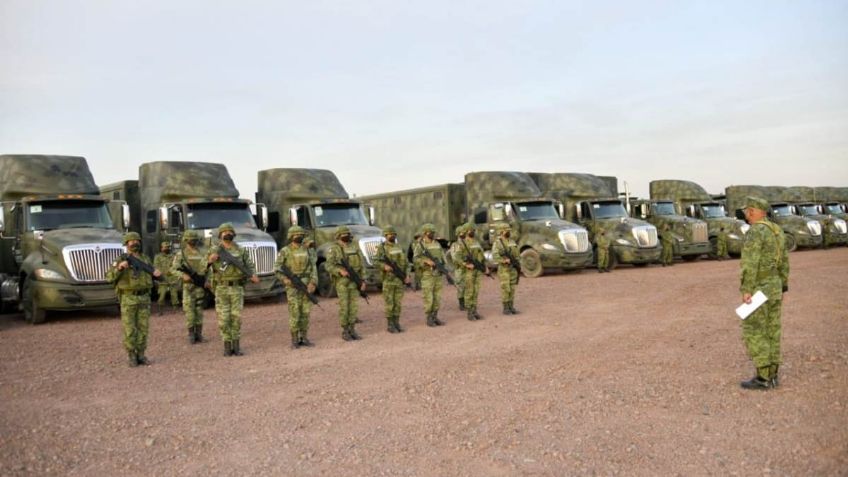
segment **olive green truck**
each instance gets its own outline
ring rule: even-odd
[[[113,286],[106,282],[105,274],[112,262],[124,252],[121,231],[128,226],[128,210],[122,202],[111,203],[101,197],[85,158],[69,156],[26,155],[1,155],[0,160],[0,199],[3,205],[0,220],[0,298],[5,309],[12,309],[15,304],[23,310],[26,321],[39,324],[46,320],[48,311],[85,309],[118,304]],[[110,210],[117,216],[114,223],[111,217]]]
[[[846,220],[848,220],[848,188],[842,187],[816,187],[815,192],[817,200],[823,205],[823,213]]]
[[[328,170],[297,168],[275,168],[258,171],[258,191],[256,195],[256,201],[266,204],[268,212],[268,231],[282,248],[287,241],[286,236],[291,225],[298,225],[306,229],[308,236],[315,240],[319,281],[318,290],[322,296],[331,296],[335,293],[330,276],[324,265],[329,250],[335,239],[335,232],[339,226],[346,226],[350,228],[354,240],[358,245],[366,261],[366,274],[364,278],[369,287],[377,287],[380,282],[380,274],[372,262],[383,239],[380,229],[373,226],[373,213],[365,208],[359,200],[352,200],[334,173]]]
[[[793,212],[800,217],[818,221],[822,229],[823,237],[828,237],[829,245],[843,245],[848,244],[848,227],[844,218],[840,216],[845,214],[832,214],[824,211],[826,206],[816,192],[816,188],[802,186],[786,187],[781,193],[780,198],[792,204]]]
[[[799,247],[806,248],[817,248],[822,246],[823,241],[821,224],[816,220],[801,217],[795,214],[793,204],[780,198],[785,188],[781,187],[769,187],[753,185],[734,185],[726,187],[725,193],[727,208],[739,218],[745,217],[742,213],[745,203],[746,197],[750,196],[760,198],[769,202],[770,206],[768,217],[782,228],[786,237],[786,246],[788,250],[792,251]]]
[[[587,229],[593,242],[595,234],[603,230],[611,242],[610,267],[614,267],[619,263],[643,266],[660,260],[661,250],[656,227],[645,221],[629,216],[622,201],[618,196],[617,179],[611,176],[602,176],[578,173],[529,173],[545,197],[556,200],[564,204],[564,219],[577,223]]]
[[[202,234],[206,247],[218,241],[217,226],[228,221],[234,225],[238,245],[247,249],[256,267],[256,272],[260,280],[257,284],[248,282],[245,286],[245,299],[279,296],[283,291],[273,272],[277,248],[275,241],[264,229],[267,221],[267,211],[263,205],[254,205],[249,199],[240,199],[239,194],[224,164],[199,162],[160,161],[142,164],[139,168],[138,180],[128,180],[101,186],[101,194],[104,198],[123,200],[129,204],[133,219],[130,224],[130,229],[140,233],[144,253],[151,257],[158,253],[161,242],[170,242],[174,250],[179,250],[184,230],[195,230]]]
[[[519,248],[522,273],[529,277],[539,277],[546,270],[570,270],[581,269],[592,263],[592,250],[587,231],[582,227],[561,219],[561,203],[541,196],[541,192],[530,176],[522,172],[489,171],[467,173],[463,183],[442,185],[361,197],[362,201],[374,206],[377,222],[382,225],[393,225],[398,231],[400,244],[406,248],[424,223],[431,223],[436,226],[438,238],[444,246],[456,239],[455,228],[465,222],[473,222],[489,260],[492,243],[497,239],[493,229],[497,223],[509,223]]]

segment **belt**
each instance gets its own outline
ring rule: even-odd
[[[123,290],[122,293],[125,293],[130,295],[141,296],[148,295],[152,292],[149,288],[144,290]]]
[[[218,282],[218,286],[231,286],[229,287],[236,286],[242,286],[242,284],[241,280],[231,280],[227,281],[222,281]]]

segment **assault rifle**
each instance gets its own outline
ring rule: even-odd
[[[217,253],[222,262],[231,265],[235,266],[246,278],[250,278],[253,274],[247,268],[243,262],[231,254],[227,249],[219,245]]]
[[[517,274],[516,284],[520,283],[521,270],[520,261],[514,257],[509,249],[508,245],[504,244],[503,240],[499,238],[499,241],[503,247],[503,252],[509,260],[512,268],[516,270]]]
[[[156,270],[153,266],[141,260],[135,256],[129,253],[121,254],[120,261],[127,261],[132,269],[136,273],[143,271],[151,276],[153,280],[160,281],[164,279],[161,275],[158,277],[153,274]]]
[[[419,243],[422,253],[425,257],[433,262],[436,269],[446,277],[447,282],[451,285],[456,286],[456,283],[443,263],[432,255],[424,245],[423,242]]]
[[[340,261],[341,266],[348,272],[348,278],[355,283],[357,289],[360,296],[365,299],[366,303],[370,305],[367,294],[362,288],[364,282],[357,272],[353,268],[350,264],[345,255],[344,249],[340,246],[339,247],[341,256]]]
[[[321,308],[317,297],[313,294],[309,292],[306,284],[304,284],[300,277],[293,273],[291,269],[284,264],[283,264],[276,270],[284,275],[287,279],[291,281],[293,287],[304,294],[309,300],[311,302]]]
[[[203,290],[204,290],[204,296],[211,296],[212,292],[206,286],[207,282],[205,277],[194,270],[187,262],[184,253],[181,253],[181,262],[177,270],[188,275],[195,286]]]
[[[393,275],[394,275],[404,283],[407,288],[412,288],[411,283],[405,283],[407,276],[406,272],[402,270],[398,264],[391,259],[386,251],[385,244],[382,244],[383,256],[384,256],[383,260],[392,270]]]
[[[495,279],[488,271],[487,267],[481,262],[475,259],[472,254],[465,240],[461,240],[466,252],[465,257],[465,262],[472,264],[474,269],[479,272],[484,274],[491,279]]]

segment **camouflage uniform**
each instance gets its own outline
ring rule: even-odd
[[[195,285],[188,274],[178,269],[187,267],[205,279],[207,271],[206,253],[198,248],[201,238],[199,233],[193,230],[187,230],[183,236],[183,240],[186,245],[173,258],[170,268],[171,274],[181,278],[182,284],[183,309],[186,319],[186,327],[188,331],[189,343],[193,344],[204,341],[202,334],[203,320],[203,311],[206,292],[204,288]]]
[[[179,302],[179,285],[178,281],[174,275],[170,273],[172,264],[174,260],[174,256],[169,252],[162,251],[154,257],[153,265],[157,269],[163,272],[163,279],[157,283],[158,302],[159,314],[163,314],[161,308],[165,301],[166,294],[169,294],[172,307],[176,307]],[[170,242],[162,242],[160,245],[160,250],[167,245],[170,250]]]
[[[752,224],[747,234],[740,261],[741,275],[740,292],[744,295],[762,291],[769,299],[741,323],[743,341],[752,360],[757,369],[757,377],[748,382],[743,383],[743,387],[766,388],[776,386],[778,369],[781,362],[781,318],[782,294],[788,290],[789,263],[785,245],[785,237],[781,227],[764,218]],[[768,204],[761,199],[749,198],[746,208],[753,208],[768,211]]]
[[[105,277],[109,283],[114,284],[120,305],[123,331],[123,344],[128,354],[130,366],[136,366],[140,364],[148,364],[145,354],[148,338],[150,311],[150,295],[153,284],[153,278],[146,272],[133,270],[132,266],[119,270],[118,266],[125,260],[123,255],[113,262]],[[124,235],[123,244],[127,246],[130,241],[137,241],[139,248],[132,253],[138,260],[152,265],[150,259],[140,253],[140,236],[134,232],[130,232]]]
[[[432,327],[445,324],[438,317],[443,280],[441,272],[436,268],[427,264],[428,259],[424,252],[425,249],[434,259],[444,263],[445,259],[444,252],[440,243],[434,239],[435,226],[431,224],[425,224],[422,228],[424,235],[421,240],[415,243],[414,256],[413,260],[417,268],[421,270],[421,286],[427,325]]]
[[[510,238],[506,235],[511,231],[509,224],[501,223],[497,227],[498,238],[493,242],[492,249],[492,260],[498,264],[497,274],[500,282],[501,292],[501,296],[503,307],[503,314],[507,315],[519,313],[514,307],[515,291],[519,280],[518,271],[514,268],[514,264],[510,262],[509,255],[515,258],[519,257],[519,252],[517,244]]]
[[[464,294],[465,286],[465,282],[464,252],[461,240],[465,239],[465,229],[464,224],[455,228],[455,233],[457,240],[452,243],[448,251],[448,255],[453,265],[453,273],[457,291],[457,295],[460,311],[465,311]]]
[[[605,232],[601,231],[600,233],[596,233],[595,238],[597,250],[597,268],[599,273],[608,272],[610,271],[609,265],[610,241],[606,236]]]
[[[827,216],[823,222],[822,226],[823,244],[823,248],[827,248],[834,244],[835,240],[831,228],[833,225],[833,221],[832,216]]]
[[[471,236],[474,232],[473,225],[469,223],[466,226],[466,237],[462,243],[462,250],[465,272],[465,304],[467,311],[467,318],[472,321],[482,319],[482,317],[477,311],[477,299],[481,284],[483,272],[479,271],[474,268],[468,268],[471,263],[469,255],[485,266],[485,258],[483,249],[481,245],[475,238]],[[488,268],[485,273],[488,274]]]
[[[342,276],[341,272],[344,268],[342,263],[345,258],[350,266],[362,279],[365,275],[364,258],[353,240],[347,243],[341,241],[342,236],[351,236],[350,228],[342,226],[337,228],[335,236],[337,242],[330,247],[325,265],[326,269],[333,278],[335,287],[339,300],[339,321],[343,331],[342,338],[347,341],[361,339],[355,329],[357,319],[359,290],[356,284],[351,278]]]
[[[221,243],[210,248],[207,254],[207,262],[211,265],[213,276],[213,286],[215,297],[215,306],[220,334],[224,343],[224,356],[238,356],[242,354],[240,347],[241,314],[244,301],[244,286],[247,279],[256,277],[254,264],[247,250],[239,246],[233,240],[230,247],[226,247]],[[228,264],[218,257],[215,261],[211,260],[212,255],[218,255],[221,249],[225,249],[234,257],[242,263],[251,275],[250,277],[245,276],[237,267]],[[236,233],[231,223],[223,223],[218,229],[219,239],[226,232]]]
[[[729,258],[727,243],[728,235],[724,228],[720,228],[716,238],[716,256],[718,260],[724,260]]]
[[[673,265],[674,256],[673,247],[674,237],[668,225],[667,224],[662,227],[660,235],[662,248],[661,262],[663,266],[669,266]]]
[[[387,225],[383,230],[383,234],[387,239],[379,248],[374,262],[381,268],[382,294],[385,304],[385,313],[387,321],[387,331],[395,333],[404,331],[399,324],[405,285],[410,281],[408,277],[402,280],[395,275],[393,271],[388,271],[383,267],[387,266],[390,259],[406,275],[409,263],[406,255],[401,247],[395,242],[391,244],[388,240],[391,235],[397,236],[395,228]]]
[[[421,281],[423,270],[418,267],[413,258],[413,289],[417,291],[422,289]],[[408,260],[413,257],[417,245],[421,239],[421,233],[415,235],[409,247],[409,252],[407,256]]]
[[[287,236],[290,243],[279,251],[275,263],[275,269],[279,269],[284,266],[307,286],[307,291],[314,291],[318,281],[317,270],[308,248],[302,243],[297,243],[298,237],[302,240],[306,233],[302,227],[295,225],[289,229]],[[286,297],[288,305],[290,331],[292,342],[292,348],[297,348],[301,346],[312,346],[312,343],[308,340],[309,316],[312,304],[307,295],[298,289],[281,273],[277,272],[277,279],[286,286]]]

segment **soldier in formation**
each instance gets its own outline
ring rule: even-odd
[[[169,295],[172,308],[176,308],[179,302],[178,282],[170,272],[173,259],[171,252],[171,242],[163,241],[160,245],[160,253],[156,254],[154,258],[153,264],[156,269],[163,271],[164,275],[163,279],[157,283],[157,290],[158,296],[157,305],[158,313],[161,317],[163,313],[162,308],[165,303],[166,295]]]
[[[364,278],[365,270],[364,266],[365,260],[358,248],[353,242],[350,229],[346,226],[337,227],[335,237],[337,242],[330,248],[325,266],[334,280],[335,287],[339,300],[339,319],[342,330],[342,337],[345,341],[358,340],[362,337],[355,331],[355,325],[357,321],[358,305],[358,295],[365,290],[366,285],[364,279],[358,287],[353,278],[352,273]]]
[[[498,264],[497,274],[500,282],[503,311],[503,315],[518,314],[514,306],[515,292],[519,280],[518,269],[520,265],[518,262],[519,252],[517,244],[511,238],[511,228],[509,224],[505,223],[501,223],[495,228],[498,235],[492,246],[492,258],[494,262]]]
[[[673,245],[674,237],[668,223],[662,225],[660,236],[662,248],[661,262],[663,267],[673,265],[674,256],[673,249]]]
[[[383,228],[383,234],[386,240],[379,248],[375,260],[376,265],[381,267],[382,295],[384,299],[387,324],[387,332],[396,333],[404,331],[399,324],[402,302],[405,286],[410,284],[411,280],[407,274],[408,261],[403,249],[397,243],[397,234],[395,228],[389,225]],[[397,275],[403,275],[402,279]]]
[[[205,251],[200,249],[202,241],[199,232],[192,230],[186,230],[183,235],[183,246],[178,254],[174,256],[170,268],[171,274],[180,277],[182,284],[183,310],[186,318],[186,327],[188,331],[188,340],[190,344],[205,342],[202,334],[203,322],[203,311],[206,294],[207,263]]]
[[[490,272],[485,263],[485,258],[482,245],[476,240],[474,226],[470,223],[466,223],[465,228],[466,236],[462,243],[463,262],[465,278],[464,303],[466,308],[467,318],[472,321],[479,320],[483,318],[477,311],[477,300],[481,284],[482,275],[490,276]]]
[[[742,388],[764,390],[779,386],[778,372],[781,361],[781,313],[783,293],[788,292],[789,263],[785,245],[785,237],[782,228],[767,219],[768,203],[764,200],[748,196],[744,212],[746,220],[751,226],[747,233],[740,260],[741,276],[740,290],[743,302],[750,303],[753,295],[758,291],[762,291],[768,300],[741,322],[743,340],[756,369],[756,375],[748,381],[741,382]]]
[[[153,284],[153,278],[159,278],[163,274],[156,268],[152,274],[135,266],[130,266],[130,260],[142,263],[153,269],[150,259],[141,252],[141,237],[135,231],[124,234],[123,243],[127,251],[126,255],[121,255],[111,266],[106,275],[107,282],[114,284],[120,305],[123,331],[123,343],[128,355],[129,366],[148,365],[149,361],[145,356],[148,338],[150,309],[150,297]]]
[[[448,256],[454,268],[453,273],[456,286],[459,309],[461,311],[466,311],[464,294],[465,286],[465,269],[463,257],[464,253],[462,242],[465,238],[465,223],[455,228],[456,241],[453,242],[448,250]]]
[[[243,354],[240,347],[241,313],[243,308],[244,298],[244,286],[249,279],[252,283],[258,283],[259,279],[255,272],[254,265],[247,249],[240,247],[234,241],[236,233],[232,223],[223,223],[218,228],[219,243],[208,250],[207,263],[212,267],[215,299],[215,307],[218,320],[218,327],[224,343],[224,356],[239,356]]]
[[[440,326],[444,324],[438,317],[439,312],[443,277],[438,265],[444,265],[445,261],[444,253],[441,245],[435,238],[435,225],[427,223],[422,228],[422,238],[416,245],[414,256],[414,263],[421,272],[421,284],[427,325],[431,327]]]
[[[833,235],[831,228],[833,223],[833,219],[831,215],[827,215],[822,225],[822,230],[823,242],[822,244],[823,248],[828,248],[835,243]]]
[[[720,228],[716,238],[716,256],[718,260],[722,261],[730,258],[729,256],[727,244],[728,236],[727,232],[723,226]]]
[[[599,273],[605,273],[610,271],[609,263],[610,241],[604,230],[601,230],[596,233],[595,237],[597,253],[597,268]]]
[[[296,349],[302,346],[314,346],[307,337],[309,324],[309,315],[312,303],[306,293],[314,293],[318,282],[316,266],[308,247],[304,245],[305,232],[302,227],[295,225],[288,229],[287,238],[290,243],[279,251],[276,258],[275,265],[278,280],[285,285],[288,305],[291,340],[291,348]],[[295,287],[295,283],[278,270],[285,268],[306,286],[306,292]]]
[[[421,279],[423,271],[416,264],[413,258],[415,250],[417,246],[420,241],[423,234],[419,230],[419,233],[415,234],[411,243],[410,244],[408,253],[407,257],[409,261],[413,263],[413,279],[412,288],[416,291],[421,290]]]

